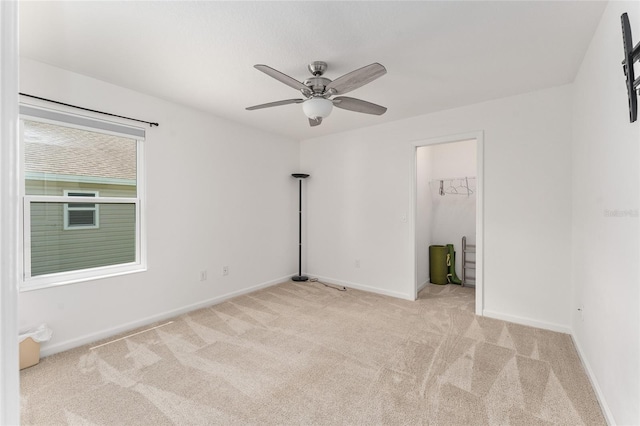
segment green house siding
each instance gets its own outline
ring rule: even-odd
[[[100,197],[136,197],[136,187],[134,182],[132,185],[120,184],[88,183],[69,181],[59,181],[32,179],[25,179],[25,195],[32,195],[64,196],[64,190],[81,191],[98,191]]]
[[[31,275],[33,276],[133,262],[135,261],[136,245],[136,219],[135,204],[98,204],[98,228],[85,228],[64,229],[64,203],[31,203]],[[69,182],[58,182],[26,180],[26,195],[52,195],[63,196],[65,190],[82,191],[98,191],[100,197],[135,197],[135,186],[96,184],[81,184]]]

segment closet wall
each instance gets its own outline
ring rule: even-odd
[[[417,221],[416,225],[417,239],[417,281],[420,287],[429,282],[428,246],[433,245],[454,244],[456,252],[456,272],[459,278],[462,274],[461,263],[461,238],[466,235],[468,243],[475,243],[476,218],[476,181],[477,167],[476,140],[466,141],[419,147],[417,149]]]

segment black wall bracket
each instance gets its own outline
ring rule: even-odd
[[[631,124],[637,120],[638,110],[638,89],[640,85],[640,77],[636,79],[634,75],[634,66],[635,62],[640,62],[640,42],[633,46],[631,29],[627,13],[623,13],[621,17],[623,41],[624,53],[623,68],[626,78],[626,83],[628,95],[630,120]]]

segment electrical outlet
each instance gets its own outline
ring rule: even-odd
[[[222,269],[222,274],[223,276],[227,276],[229,273],[229,267],[227,266],[223,266]]]
[[[360,261],[361,260],[357,259],[355,261],[355,266],[356,268],[360,268],[361,264],[360,265]]]
[[[202,270],[201,272],[200,270],[200,281],[206,281],[207,279],[207,272],[206,270]]]

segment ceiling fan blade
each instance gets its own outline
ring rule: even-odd
[[[310,118],[309,119],[309,123],[311,127],[317,126],[321,124],[322,122],[322,117],[318,117],[314,119]]]
[[[300,90],[304,92],[310,92],[309,88],[299,81],[289,76],[266,65],[258,64],[253,67],[275,79],[297,90]]]
[[[246,110],[254,110],[272,107],[296,103],[300,103],[304,102],[304,99],[287,99],[289,100],[285,100],[273,102],[247,107]]]
[[[387,110],[387,108],[379,105],[358,99],[349,97],[337,97],[332,99],[335,107],[357,112],[376,115],[380,115],[384,114]]]
[[[326,91],[333,89],[335,94],[343,94],[358,88],[382,76],[387,72],[385,67],[378,63],[374,63],[344,75],[330,82],[326,87]]]

